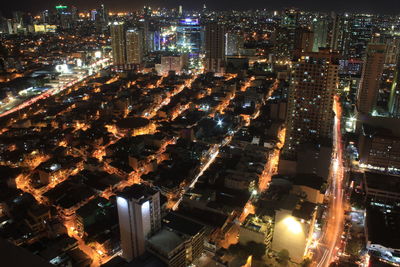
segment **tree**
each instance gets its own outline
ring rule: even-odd
[[[289,251],[286,249],[282,249],[282,250],[278,252],[277,257],[278,255],[278,261],[283,265],[287,265],[289,260],[290,260]]]
[[[354,238],[349,240],[346,246],[346,249],[347,253],[353,256],[359,256],[361,249],[362,251],[363,245],[360,239],[356,238]]]

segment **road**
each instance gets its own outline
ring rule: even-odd
[[[81,82],[89,77],[91,77],[96,74],[94,73],[92,74],[83,76],[79,76],[74,80],[64,85],[63,84],[57,87],[53,88],[50,89],[43,93],[32,98],[27,99],[26,101],[20,102],[16,101],[14,107],[2,113],[0,113],[0,118],[9,115],[25,108],[32,105],[40,100],[45,99],[59,93],[64,90],[68,88],[73,86],[78,83]],[[91,66],[89,67],[93,68],[100,64],[106,63],[110,59],[106,58],[95,63]]]
[[[328,208],[326,225],[319,243],[319,251],[314,258],[318,264],[317,267],[325,267],[329,266],[331,262],[335,261],[340,246],[341,234],[343,230],[344,218],[343,182],[344,176],[342,138],[340,120],[342,112],[338,96],[335,96],[333,108],[335,113],[333,132],[333,155],[335,156],[332,160],[331,170],[330,185],[327,192],[329,194],[330,202]]]

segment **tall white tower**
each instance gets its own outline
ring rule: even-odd
[[[161,225],[160,202],[160,197],[159,192],[154,190],[147,186],[136,184],[123,190],[117,197],[118,214],[121,239],[122,257],[129,262],[135,258],[141,256],[145,251],[145,242],[150,236],[160,229]]]

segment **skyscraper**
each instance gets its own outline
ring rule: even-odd
[[[131,30],[127,30],[126,35],[126,48],[127,64],[129,64],[136,65],[141,64],[143,56],[143,49],[142,42],[143,40],[141,32],[137,30],[129,29]]]
[[[180,19],[177,26],[176,31],[177,36],[176,37],[177,41],[176,42],[177,47],[179,52],[184,53],[188,53],[190,57],[198,57],[202,50],[202,46],[204,38],[204,33],[203,28],[200,24],[198,19],[186,18],[184,19]]]
[[[368,45],[364,62],[365,62],[360,86],[358,93],[357,100],[357,110],[362,113],[367,114],[371,113],[375,107],[378,95],[380,83],[381,76],[383,71],[383,67],[385,58],[385,44],[376,44],[372,43]]]
[[[312,26],[312,30],[314,33],[314,39],[312,52],[318,52],[320,47],[321,48],[326,48],[328,45],[328,41],[329,23],[327,18],[325,17],[318,17],[313,20]]]
[[[205,67],[206,71],[214,72],[219,73],[223,72],[224,67],[225,63],[225,26],[215,23],[211,23],[206,26],[205,37]]]
[[[397,66],[394,79],[391,90],[388,109],[390,116],[398,118],[400,118],[400,60]]]
[[[117,66],[121,66],[125,64],[126,62],[125,57],[126,59],[125,42],[125,35],[124,24],[120,22],[114,22],[111,26],[111,41],[113,60],[113,64]]]
[[[296,48],[296,40],[297,30],[299,23],[299,11],[295,9],[286,9],[280,24],[276,31],[275,53],[277,60],[291,60],[293,53]]]
[[[118,214],[121,239],[122,257],[128,262],[141,255],[145,252],[145,242],[150,236],[160,229],[161,225],[160,204],[160,196],[159,192],[144,185],[137,184],[124,189],[117,197]]]
[[[294,60],[292,69],[288,103],[288,110],[286,122],[287,131],[285,144],[284,153],[287,158],[296,158],[296,148],[300,145],[309,142],[316,142],[331,137],[333,118],[334,114],[332,109],[334,93],[338,86],[338,81],[339,55],[325,49],[318,52],[302,53],[298,59]]]
[[[243,48],[244,44],[244,37],[242,34],[235,32],[231,32],[226,34],[226,55],[230,56],[235,55],[239,55],[240,53],[240,49]]]
[[[295,30],[295,52],[299,53],[300,52],[311,52],[313,51],[314,37],[314,33],[310,30],[307,28],[305,28],[300,27]]]

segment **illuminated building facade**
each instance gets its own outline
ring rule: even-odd
[[[274,231],[272,241],[272,250],[278,252],[284,249],[288,250],[292,262],[301,263],[303,260],[307,249],[312,241],[312,237],[316,216],[316,205],[309,202],[303,202],[293,195],[289,195],[282,201],[282,207],[275,212]]]
[[[375,107],[378,95],[381,75],[382,75],[385,57],[385,44],[374,44],[372,43],[368,45],[366,55],[364,67],[362,74],[362,77],[357,99],[357,110],[362,113],[367,114],[371,113]]]
[[[117,203],[120,231],[121,239],[122,257],[128,262],[141,255],[145,252],[145,245],[148,238],[160,229],[161,225],[160,202],[160,196],[159,192],[154,190],[147,186],[137,184],[124,189],[117,197]]]
[[[391,90],[389,102],[389,106],[388,108],[390,116],[398,118],[400,118],[400,64],[399,62],[396,68],[394,79]]]
[[[241,34],[237,33],[233,33],[229,32],[231,33],[226,33],[226,54],[227,56],[238,55],[240,54],[240,49],[242,49],[244,45],[244,36]]]
[[[289,158],[296,158],[296,149],[302,144],[309,142],[318,142],[322,139],[331,138],[333,119],[334,114],[332,110],[334,93],[337,89],[339,80],[338,78],[339,58],[337,53],[333,53],[328,50],[321,50],[317,53],[302,53],[298,60],[293,62],[288,102],[288,109],[286,122],[287,128],[286,139],[284,149],[284,154]]]
[[[324,48],[328,47],[329,24],[329,21],[324,17],[318,17],[313,20],[312,26],[312,30],[314,34],[314,38],[312,51],[314,52],[318,52],[320,48]]]
[[[336,22],[337,32],[337,48],[341,53],[341,54],[347,58],[352,58],[361,59],[364,55],[366,50],[367,44],[371,41],[372,34],[373,16],[368,14],[345,14],[338,17]]]
[[[298,10],[294,9],[287,9],[277,30],[276,34],[275,55],[278,60],[290,60],[295,49],[296,45],[296,30],[298,26],[299,14]]]
[[[182,70],[185,64],[184,63],[184,56],[180,55],[182,56],[165,56],[161,57],[161,68],[160,72],[164,75],[167,75],[169,71],[175,71],[175,73],[180,73]]]
[[[68,29],[72,27],[72,16],[71,9],[66,6],[62,5],[59,5],[55,7],[56,11],[56,18],[57,24],[61,26],[61,28]]]
[[[225,63],[225,26],[215,23],[206,25],[205,44],[205,67],[206,71],[219,73],[223,72]]]
[[[137,65],[142,63],[143,55],[142,39],[142,35],[140,31],[131,29],[126,31],[126,48],[127,64],[130,64]]]
[[[119,66],[119,65],[123,65],[126,63],[125,58],[125,42],[126,44],[125,37],[124,23],[114,22],[111,26],[111,41],[113,60],[113,64]]]
[[[202,26],[200,24],[198,19],[187,18],[179,20],[178,26],[176,28],[177,39],[176,44],[179,52],[188,53],[190,57],[199,56],[202,52],[202,46],[204,38],[204,34]]]
[[[377,128],[367,125],[363,125],[362,134],[361,132],[359,143],[360,158],[360,162],[361,166],[376,170],[383,171],[400,172],[400,138],[394,134],[388,129]]]

